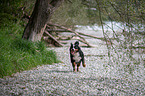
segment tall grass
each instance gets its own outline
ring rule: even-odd
[[[7,24],[7,26],[2,26],[0,30],[0,77],[11,75],[14,73],[19,72],[24,70],[28,70],[39,65],[48,64],[50,64],[58,62],[55,52],[51,50],[48,51],[46,48],[45,44],[42,42],[31,42],[26,40],[22,40],[21,37],[24,28],[22,27],[18,24],[12,22],[12,23]]]

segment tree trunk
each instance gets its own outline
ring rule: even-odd
[[[44,32],[46,25],[46,24],[50,19],[51,16],[54,11],[61,3],[62,2],[64,1],[62,0],[36,0],[35,7],[28,23],[25,28],[22,38],[25,39],[32,41],[41,41],[41,38]]]

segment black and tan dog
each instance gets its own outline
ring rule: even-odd
[[[73,45],[71,42],[70,51],[70,57],[73,68],[73,70],[74,72],[79,71],[79,67],[81,63],[81,61],[84,68],[86,65],[85,66],[84,55],[80,47],[79,48],[79,43],[77,40]]]

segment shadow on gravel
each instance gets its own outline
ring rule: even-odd
[[[53,72],[60,73],[72,73],[72,71],[67,70],[69,71],[66,71],[62,70],[64,71],[58,70],[53,70],[51,71],[46,71],[49,73],[55,73]]]

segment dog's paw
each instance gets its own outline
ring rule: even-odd
[[[83,67],[86,67],[86,64],[83,64]]]
[[[75,73],[78,71],[73,71]]]

